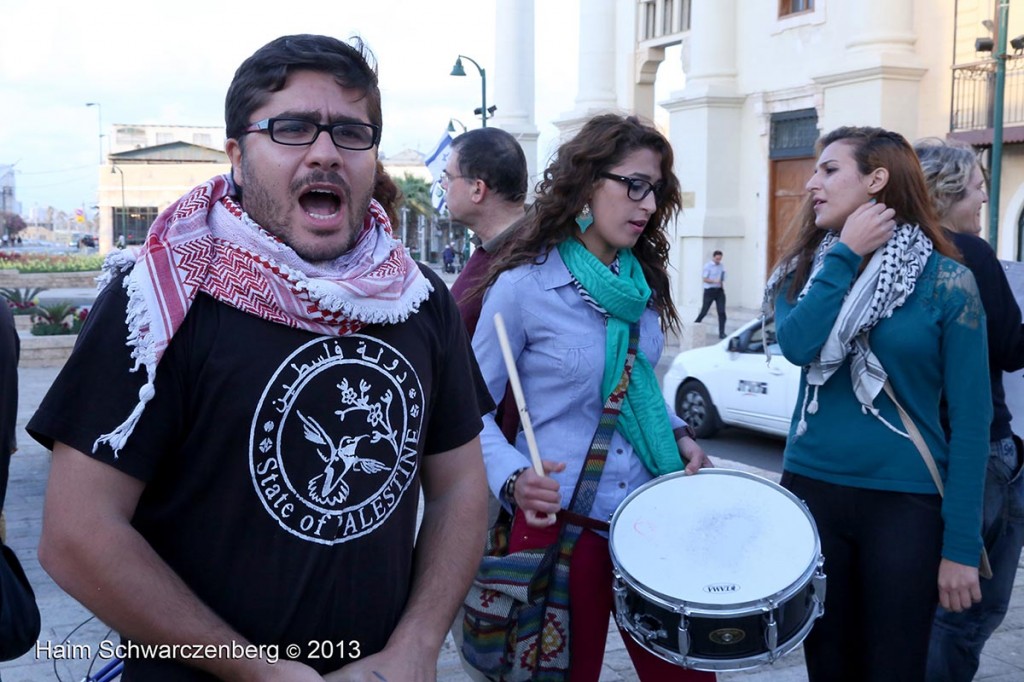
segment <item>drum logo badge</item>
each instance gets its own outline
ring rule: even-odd
[[[703,587],[703,591],[710,593],[725,593],[738,592],[740,588],[738,585],[730,583],[721,583],[717,584],[710,584]]]
[[[745,638],[746,634],[744,630],[737,628],[720,628],[709,633],[708,638],[716,644],[723,645],[737,644]]]

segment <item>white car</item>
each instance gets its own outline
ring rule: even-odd
[[[663,399],[695,430],[698,437],[712,437],[723,425],[738,426],[784,437],[788,435],[799,386],[800,369],[785,359],[775,337],[774,320],[768,320],[762,332],[761,318],[748,323],[715,345],[684,351],[675,357],[662,382]],[[767,359],[763,349],[766,341],[771,351],[771,360]]]

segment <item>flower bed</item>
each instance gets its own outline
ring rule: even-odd
[[[100,270],[103,260],[103,256],[97,254],[89,255],[59,255],[29,252],[0,251],[0,270],[15,270],[21,273],[45,273],[84,272]]]

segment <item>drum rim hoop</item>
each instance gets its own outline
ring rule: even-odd
[[[790,491],[770,479],[745,471],[734,469],[704,468],[694,475],[679,471],[652,479],[627,495],[612,516],[609,529],[608,546],[613,566],[613,575],[622,580],[625,585],[660,606],[689,615],[696,614],[711,617],[743,615],[752,610],[762,610],[766,604],[773,603],[776,609],[809,584],[822,561],[820,537],[815,521],[805,503]],[[641,583],[626,570],[615,549],[614,530],[621,513],[631,501],[647,490],[667,480],[691,475],[696,476],[734,476],[764,484],[783,494],[797,505],[809,522],[813,533],[814,543],[811,562],[796,580],[777,592],[757,599],[729,604],[728,611],[713,603],[681,600],[649,588]]]

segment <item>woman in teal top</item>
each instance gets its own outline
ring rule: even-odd
[[[991,413],[984,314],[974,280],[938,224],[916,156],[902,135],[876,128],[839,128],[820,140],[821,155],[807,187],[810,196],[794,242],[769,280],[765,303],[774,307],[778,340],[787,359],[803,368],[799,397],[785,451],[783,485],[805,500],[817,523],[822,542],[828,588],[825,613],[804,644],[810,680],[923,680],[932,617],[937,600],[948,610],[960,611],[980,599],[978,572],[982,497]],[[883,390],[886,380],[928,446],[944,483],[945,497],[940,494],[894,403]],[[951,434],[947,442],[939,417],[939,397],[948,397]]]

